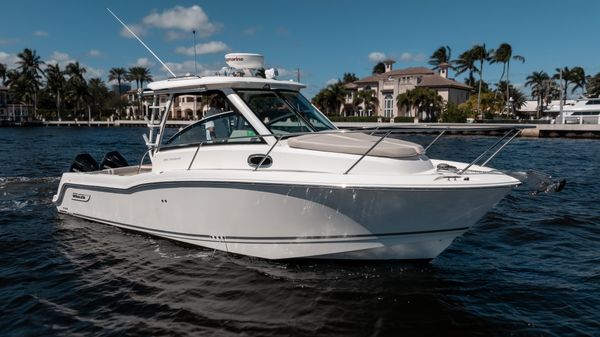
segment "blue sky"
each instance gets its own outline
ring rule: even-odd
[[[27,47],[35,49],[45,62],[65,64],[76,59],[88,69],[88,76],[106,79],[111,67],[149,66],[155,79],[167,78],[167,74],[158,63],[138,42],[122,33],[122,26],[104,9],[108,7],[139,32],[144,40],[178,75],[193,71],[192,28],[197,30],[199,72],[207,74],[224,67],[223,55],[227,52],[256,52],[264,54],[266,66],[280,68],[281,79],[295,78],[295,68],[300,68],[303,82],[309,86],[304,92],[310,97],[329,82],[342,76],[343,72],[352,72],[361,77],[370,75],[377,52],[396,60],[395,68],[427,65],[427,60],[434,50],[443,45],[451,46],[453,59],[476,43],[485,43],[490,49],[504,42],[511,43],[514,54],[525,56],[526,63],[511,62],[511,82],[519,86],[531,72],[542,70],[553,74],[555,68],[581,66],[592,76],[600,71],[599,44],[600,22],[597,18],[600,8],[600,1],[462,1],[422,0],[409,2],[391,1],[343,1],[339,0],[303,1],[270,0],[256,1],[133,1],[48,1],[8,1],[2,2],[2,19],[0,23],[0,62],[12,67],[17,53]],[[493,65],[484,70],[484,80],[495,83],[500,77],[501,65]],[[462,81],[465,75],[456,78]]]

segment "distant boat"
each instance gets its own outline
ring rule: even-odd
[[[561,114],[560,105],[553,105],[545,112],[552,115],[556,114],[557,116],[555,120],[557,124],[600,124],[600,98],[592,98],[582,97],[573,103],[563,105]]]

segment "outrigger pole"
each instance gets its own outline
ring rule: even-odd
[[[127,26],[123,21],[119,19],[116,14],[114,14],[109,8],[105,8],[112,14],[118,22],[122,24],[142,45],[159,61],[162,65],[173,77],[178,77],[173,72],[145,43]]]

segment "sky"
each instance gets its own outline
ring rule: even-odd
[[[600,72],[600,21],[596,18],[600,10],[600,1],[565,0],[527,1],[440,0],[394,1],[305,0],[301,1],[276,0],[179,1],[137,0],[56,1],[7,0],[2,2],[0,26],[0,62],[13,69],[17,54],[25,48],[32,48],[48,64],[59,63],[63,68],[68,62],[79,61],[87,70],[87,78],[99,77],[107,81],[108,71],[114,67],[148,66],[155,80],[166,79],[169,75],[156,60],[106,11],[107,6],[133,29],[178,76],[194,72],[193,39],[192,30],[196,30],[197,67],[200,75],[212,74],[224,66],[224,54],[230,52],[248,52],[264,54],[266,67],[279,68],[279,79],[296,79],[296,70],[300,68],[301,80],[308,87],[303,91],[309,98],[347,72],[355,73],[359,77],[369,76],[376,62],[384,57],[396,60],[395,69],[427,65],[430,55],[441,46],[451,46],[453,59],[476,44],[486,43],[487,48],[495,48],[505,41],[513,46],[513,55],[524,55],[525,63],[511,62],[510,82],[520,88],[530,73],[542,70],[553,75],[557,67],[582,66],[590,76]],[[497,64],[484,67],[484,81],[496,83],[503,67]],[[463,82],[466,73],[455,78]]]

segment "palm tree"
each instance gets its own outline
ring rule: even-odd
[[[487,50],[485,44],[482,45],[476,45],[472,47],[471,52],[473,55],[474,59],[480,62],[480,65],[478,71],[480,79],[479,81],[478,92],[477,108],[477,112],[481,119],[483,119],[483,114],[482,116],[480,108],[481,98],[481,94],[483,79],[483,69],[484,61],[490,61],[490,51]]]
[[[88,83],[88,92],[89,104],[94,107],[94,110],[99,117],[101,114],[101,110],[108,96],[108,89],[104,83],[100,78],[91,78]]]
[[[44,71],[40,68],[44,63],[41,59],[35,52],[37,51],[26,48],[16,56],[20,59],[16,62],[18,65],[17,69],[21,70],[21,75],[25,77],[24,81],[27,85],[32,94],[34,108],[34,112],[37,116],[37,94],[39,90],[40,85],[41,75],[40,74]]]
[[[564,83],[561,83],[562,87],[561,86],[563,97],[563,103],[565,103],[567,98],[567,92],[569,83],[572,83],[573,75],[572,69],[567,68],[566,65],[563,69],[557,68],[555,69],[556,73],[554,74],[552,78],[560,80]]]
[[[507,84],[510,84],[509,79],[510,60],[513,59],[518,61],[525,62],[525,57],[518,55],[512,55],[512,46],[507,43],[502,43],[492,54],[490,63],[503,63],[503,71],[499,83],[501,82],[506,73],[506,80]],[[506,85],[506,102],[509,102],[510,98],[510,85]]]
[[[409,116],[412,116],[412,108],[415,106],[416,102],[416,96],[415,96],[413,91],[412,90],[408,90],[405,92],[397,95],[397,98],[396,96],[398,110],[400,110],[405,107],[408,110]]]
[[[365,90],[358,91],[354,100],[353,105],[357,106],[362,104],[364,108],[364,113],[368,113],[369,110],[376,111],[379,102],[375,94],[374,90],[370,89],[363,89]]]
[[[572,83],[574,84],[573,88],[571,90],[571,94],[573,94],[577,89],[581,89],[583,95],[584,91],[585,93],[585,88],[587,81],[586,75],[585,74],[585,70],[581,67],[577,66],[572,68],[571,71],[571,75],[570,73]]]
[[[116,80],[118,84],[118,93],[120,97],[122,93],[121,90],[121,83],[125,78],[127,71],[125,68],[120,67],[110,68],[108,79],[109,81],[113,81]]]
[[[74,111],[74,115],[79,111],[81,104],[86,103],[89,95],[86,81],[83,76],[86,72],[85,68],[80,66],[79,62],[75,62],[73,63],[69,63],[66,67],[66,74],[70,77],[67,81],[67,99],[73,103]]]
[[[537,96],[537,102],[538,106],[537,111],[537,118],[539,118],[541,110],[543,110],[544,98],[549,90],[549,86],[550,78],[546,72],[542,71],[534,71],[532,74],[526,77],[526,81],[524,85],[532,88],[531,92],[533,96]]]
[[[434,70],[440,69],[440,65],[445,64],[450,64],[451,62],[451,48],[448,46],[441,46],[432,54],[428,62],[428,64],[432,65]]]
[[[0,77],[2,78],[2,82],[0,82],[1,85],[5,85],[6,78],[8,69],[7,68],[5,64],[0,63]]]
[[[465,72],[468,72],[468,77],[466,83],[471,86],[475,86],[475,80],[473,74],[479,70],[475,65],[477,59],[472,49],[469,49],[461,54],[458,59],[454,60],[453,63],[455,64],[456,74],[457,76]]]
[[[327,92],[328,92],[327,96],[333,106],[335,110],[335,114],[339,114],[344,103],[346,95],[347,94],[342,82],[338,81],[337,83],[331,84],[327,87]]]
[[[597,73],[597,74],[589,78],[588,82],[586,95],[588,96],[597,97],[600,95],[600,73]]]
[[[64,77],[65,73],[61,71],[60,67],[58,63],[54,65],[48,65],[45,72],[47,80],[47,88],[52,94],[56,100],[57,117],[60,121],[61,116],[61,112],[62,100],[67,86],[67,82]]]
[[[359,78],[353,73],[344,73],[342,79],[342,83],[347,84],[347,83],[351,83],[357,81]]]
[[[137,89],[139,89],[143,87],[143,83],[145,82],[149,82],[153,80],[151,75],[149,69],[145,67],[132,67],[128,69],[128,74],[130,78],[130,79],[135,81]]]
[[[31,79],[15,69],[11,69],[6,74],[7,79],[5,82],[8,87],[9,87],[11,94],[15,99],[25,103],[31,102],[33,95]]]

